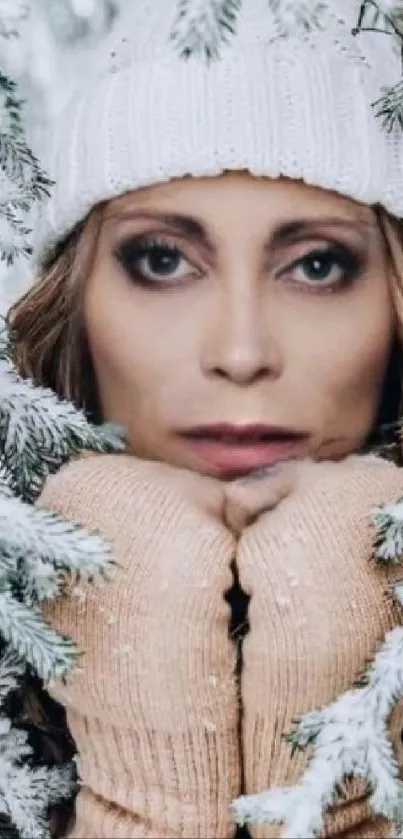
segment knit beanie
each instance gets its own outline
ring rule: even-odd
[[[228,170],[245,170],[256,176],[285,176],[336,192],[370,205],[380,204],[393,215],[403,217],[403,94],[402,65],[403,21],[398,2],[363,0],[225,0],[120,0],[120,10],[110,31],[83,66],[79,85],[38,143],[39,154],[55,185],[35,229],[35,255],[39,261],[86,216],[94,205],[132,190],[186,176],[215,176]]]

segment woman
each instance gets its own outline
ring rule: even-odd
[[[375,446],[385,425],[389,455],[399,462],[399,439],[403,269],[400,222],[403,212],[403,139],[396,128],[384,130],[372,107],[384,86],[399,80],[400,62],[393,35],[364,32],[364,2],[305,10],[256,0],[242,6],[234,36],[222,45],[220,61],[206,63],[197,53],[184,62],[169,40],[186,41],[187,8],[177,20],[177,3],[153,1],[128,9],[97,57],[96,68],[61,116],[43,155],[56,186],[37,228],[38,282],[10,312],[19,369],[84,408],[90,419],[118,421],[127,431],[127,455],[83,458],[49,480],[40,502],[101,533],[114,549],[118,567],[115,580],[101,589],[74,591],[46,610],[49,620],[85,650],[82,667],[66,685],[53,685],[54,696],[66,707],[68,723],[78,748],[81,781],[70,837],[233,836],[236,828],[229,805],[239,794],[299,782],[307,757],[293,758],[283,738],[294,718],[332,701],[355,682],[389,628],[399,625],[401,611],[383,595],[396,574],[369,565],[372,535],[367,522],[372,509],[400,496],[403,481],[397,465],[361,455]],[[391,828],[386,807],[370,810],[363,785],[354,781],[326,819],[325,835],[388,836]],[[401,714],[389,721],[397,761]],[[250,827],[252,835],[279,835],[279,826]],[[190,18],[186,42],[198,41]],[[249,629],[242,648],[234,642]]]

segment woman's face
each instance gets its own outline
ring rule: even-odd
[[[86,324],[104,417],[124,425],[133,451],[140,457],[159,460],[227,479],[291,455],[305,455],[317,458],[339,458],[361,446],[375,422],[394,334],[394,318],[390,292],[390,265],[374,211],[342,197],[292,181],[259,179],[243,173],[229,173],[217,178],[186,178],[128,194],[106,205],[93,267],[84,295]]]

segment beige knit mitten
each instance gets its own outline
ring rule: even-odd
[[[65,467],[47,482],[39,503],[90,529],[95,529],[111,544],[118,566],[113,581],[97,586],[89,585],[45,608],[45,615],[54,627],[69,635],[85,653],[78,671],[63,685],[57,682],[51,691],[67,708],[68,722],[79,751],[79,769],[83,784],[76,806],[76,822],[69,836],[75,839],[117,837],[233,837],[235,827],[229,804],[240,792],[240,768],[237,691],[235,678],[236,648],[229,636],[229,608],[223,596],[233,583],[230,565],[235,553],[235,539],[222,522],[223,489],[217,481],[122,455],[85,458]]]
[[[386,502],[392,502],[403,494],[403,472],[393,465],[372,457],[353,456],[340,463],[304,464],[295,490],[272,511],[264,513],[242,533],[237,550],[237,564],[241,586],[251,597],[249,608],[250,630],[244,641],[242,681],[243,733],[242,741],[246,794],[256,794],[268,788],[293,785],[300,780],[310,751],[291,754],[290,745],[282,738],[292,727],[293,720],[336,699],[339,694],[352,687],[363,672],[389,629],[402,622],[402,613],[385,594],[390,581],[402,578],[402,568],[397,568],[392,572],[370,561],[373,533],[369,518],[371,509]],[[349,785],[346,804],[337,808],[327,819],[325,836],[384,837],[391,835],[386,821],[371,816],[364,795],[364,783],[355,781]],[[396,755],[401,760],[400,733],[403,727],[402,704],[393,716],[393,741]],[[281,833],[281,825],[248,825],[253,837],[275,837]]]

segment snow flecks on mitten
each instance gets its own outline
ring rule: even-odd
[[[298,784],[291,786],[275,787],[254,795],[240,796],[232,805],[238,824],[257,822],[282,823],[281,839],[313,839],[323,828],[326,811],[339,800],[345,779],[353,776],[365,779],[369,793],[369,805],[374,814],[389,819],[393,826],[397,837],[403,836],[403,784],[399,777],[399,769],[392,747],[388,731],[388,723],[391,712],[403,693],[403,628],[397,627],[388,633],[382,646],[361,682],[361,686],[347,691],[326,707],[311,712],[302,717],[286,737],[293,751],[310,747],[314,750],[310,761]],[[380,564],[398,564],[402,558],[403,532],[403,499],[399,499],[396,503],[382,506],[372,511],[371,520],[376,529],[373,557]],[[393,584],[392,594],[403,605],[403,582]]]

